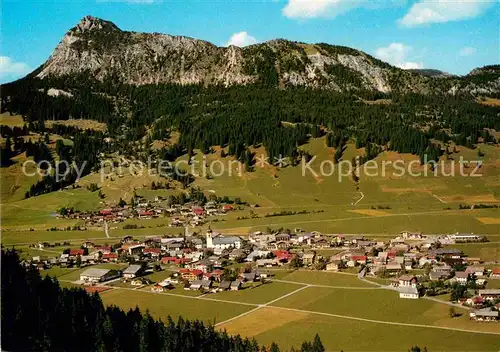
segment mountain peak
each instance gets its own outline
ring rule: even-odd
[[[208,42],[192,38],[156,33],[143,33],[121,30],[114,23],[92,16],[86,16],[65,35],[49,59],[36,73],[36,77],[63,76],[84,73],[94,79],[102,81],[108,77],[113,77],[126,84],[137,85],[160,84],[209,84],[229,86],[255,83],[262,85],[283,88],[297,86],[329,89],[341,92],[371,91],[385,93],[394,92],[419,92],[426,93],[436,89],[437,84],[430,76],[449,77],[444,73],[428,70],[419,75],[393,67],[357,49],[323,43],[310,44],[281,39],[276,39],[242,48],[230,47],[218,47]],[[497,92],[499,83],[495,72],[487,75],[483,74],[476,77],[483,92]],[[449,92],[456,83],[451,79],[439,81],[441,91]],[[483,71],[496,71],[496,66],[481,69]],[[454,89],[471,90],[467,86]],[[496,80],[490,85],[490,78]],[[475,85],[474,90],[479,91]]]
[[[71,33],[82,33],[94,31],[98,30],[113,31],[121,31],[114,23],[92,16],[88,15],[83,17],[80,21],[75,27],[70,30]]]

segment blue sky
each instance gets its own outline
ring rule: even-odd
[[[500,63],[500,4],[494,0],[471,1],[455,0],[273,0],[266,1],[246,0],[233,1],[145,0],[55,0],[51,1],[29,0],[20,1],[2,0],[0,60],[0,82],[7,82],[22,76],[39,66],[47,59],[64,34],[87,14],[112,21],[123,30],[166,33],[176,35],[184,35],[206,40],[221,46],[231,43],[241,46],[276,38],[283,38],[311,43],[324,42],[357,48],[402,68],[434,68],[457,74],[465,74],[475,67]]]

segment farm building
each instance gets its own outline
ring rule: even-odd
[[[235,281],[231,282],[231,283],[230,287],[231,291],[238,291],[241,287],[242,284],[241,281],[237,281],[239,280]]]
[[[277,260],[275,259],[258,259],[256,262],[257,266],[260,267],[266,267],[277,266],[278,264]]]
[[[201,279],[202,275],[203,275],[203,271],[196,269],[192,270],[186,269],[181,269],[180,268],[179,273],[183,279],[190,281],[190,282],[196,280]]]
[[[411,299],[418,299],[419,297],[419,293],[417,288],[413,286],[402,286],[398,288],[400,298]]]
[[[433,271],[429,273],[429,277],[431,281],[437,281],[441,279],[445,279],[448,275],[446,272],[440,271]]]
[[[467,281],[468,281],[469,275],[467,272],[463,271],[456,271],[455,274],[454,278],[456,282],[460,283],[462,285],[466,285]]]
[[[102,260],[106,262],[110,261],[114,261],[114,262],[118,260],[118,254],[114,253],[104,253],[102,256]]]
[[[500,289],[483,289],[478,291],[479,292],[479,296],[483,297],[484,299],[491,300],[495,300],[500,298]]]
[[[212,232],[208,231],[206,235],[207,248],[224,249],[233,248],[237,248],[237,249],[241,248],[242,241],[240,237],[234,236],[213,236]]]
[[[133,244],[126,244],[121,247],[123,250],[128,251],[129,256],[130,255],[134,255],[142,253],[145,247],[143,244],[135,243]]]
[[[335,262],[331,262],[326,265],[326,270],[329,271],[338,271],[341,267],[341,261],[333,261]]]
[[[499,319],[499,312],[494,310],[490,308],[483,308],[485,309],[481,309],[471,312],[469,316],[471,320],[482,321],[498,321]]]
[[[195,269],[197,269],[202,271],[205,273],[213,271],[213,267],[214,267],[213,263],[208,259],[202,259],[198,261],[190,264],[190,268]]]
[[[80,255],[80,256],[85,254],[85,253],[84,249],[70,249],[69,254],[70,257],[75,257],[79,255]]]
[[[151,291],[156,292],[158,293],[163,292],[166,290],[166,287],[161,285],[161,284],[158,283],[156,284],[151,287]]]
[[[205,279],[204,278],[201,282],[202,286],[203,289],[207,290],[211,288],[213,283],[213,281]]]
[[[219,285],[218,290],[221,291],[227,290],[230,289],[231,285],[231,281],[222,281]]]
[[[257,280],[257,276],[256,272],[252,272],[248,273],[241,273],[240,276],[241,277],[243,281],[250,282],[258,281]]]
[[[139,275],[140,275],[142,270],[142,266],[141,265],[133,264],[135,265],[131,265],[124,270],[123,273],[123,277],[129,279],[134,278]]]
[[[96,283],[110,280],[116,278],[120,276],[120,274],[117,270],[103,269],[92,268],[86,270],[80,274],[80,280],[85,282]]]
[[[316,253],[312,252],[308,253],[305,253],[302,257],[302,263],[305,265],[311,265],[315,263],[316,255]]]
[[[491,271],[490,277],[493,278],[500,278],[500,268],[496,267],[498,268],[493,268]]]
[[[159,248],[145,248],[143,252],[144,255],[150,255],[152,257],[159,257],[161,253],[161,249]]]
[[[417,279],[415,276],[411,275],[403,275],[398,278],[400,288],[401,287],[416,287],[417,285]]]
[[[196,280],[192,281],[190,286],[189,287],[190,290],[200,290],[202,288],[203,284],[202,285],[202,280]]]
[[[483,276],[485,269],[484,267],[480,266],[470,266],[464,271],[466,272],[477,277]]]

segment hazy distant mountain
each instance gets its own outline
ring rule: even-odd
[[[411,71],[428,77],[439,78],[444,78],[454,76],[450,74],[449,73],[434,69],[411,69],[408,71]]]

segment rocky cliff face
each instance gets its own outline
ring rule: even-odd
[[[88,72],[100,81],[111,74],[119,77],[122,82],[136,85],[166,83],[190,84],[195,83],[232,85],[252,83],[265,80],[265,75],[277,75],[277,84],[284,86],[290,85],[323,86],[336,90],[353,89],[366,89],[387,92],[391,91],[387,73],[388,69],[373,65],[366,54],[354,50],[349,54],[342,54],[342,49],[337,53],[333,49],[326,50],[320,46],[277,40],[242,48],[233,46],[227,47],[218,47],[208,42],[185,37],[154,33],[139,33],[122,31],[113,23],[96,18],[87,16],[65,35],[49,59],[37,74],[40,79],[50,75],[61,76],[84,72]],[[360,78],[350,83],[344,82],[342,74]],[[335,73],[328,72],[327,66],[339,66]]]
[[[110,22],[91,17],[85,17],[80,23],[66,34],[38,75],[41,79],[53,74],[58,76],[88,71],[95,77],[101,80],[110,75],[116,75],[122,82],[131,84],[182,83],[180,84],[197,83],[213,80],[228,81],[227,84],[245,82],[245,77],[233,77],[234,81],[229,80],[238,60],[238,53],[217,47],[207,42],[179,36],[173,36],[154,33],[150,34],[129,32],[122,31]],[[213,74],[220,73],[217,77]]]
[[[489,65],[491,66],[486,66],[472,70],[466,77],[452,87],[452,91],[467,92],[472,95],[498,95],[500,91],[500,65]]]
[[[187,37],[153,33],[140,33],[123,31],[111,22],[87,16],[65,35],[49,59],[36,73],[38,78],[76,74],[85,72],[101,81],[112,76],[124,83],[136,85],[167,83],[188,84],[220,84],[226,86],[241,84],[258,83],[284,88],[296,85],[344,91],[368,90],[386,93],[396,91],[426,92],[437,89],[443,92],[454,93],[464,88],[461,84],[440,80],[439,87],[434,83],[435,79],[418,73],[398,69],[355,49],[325,44],[307,44],[278,39],[242,48],[236,47],[218,47],[208,42]],[[468,87],[479,92],[483,87]]]

